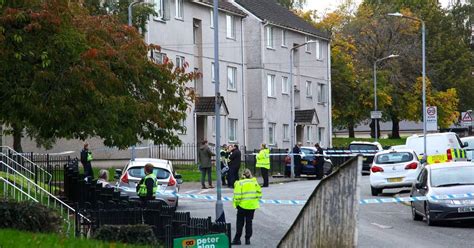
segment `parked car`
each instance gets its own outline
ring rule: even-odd
[[[427,134],[426,138],[427,148],[427,159],[426,163],[430,164],[447,162],[452,161],[463,161],[467,160],[463,152],[461,152],[462,148],[466,146],[466,144],[463,144],[457,134],[452,132],[448,132],[444,133],[439,133]],[[408,137],[406,141],[406,148],[413,149],[418,155],[420,160],[423,156],[424,150],[424,139],[423,135],[413,135]]]
[[[466,155],[468,160],[473,161],[474,155],[474,136],[469,136],[471,137],[465,137],[461,138],[462,144],[468,145],[464,147],[465,151],[466,151]]]
[[[418,159],[416,154],[413,150],[407,149],[400,149],[396,150],[392,149],[391,150],[383,151],[377,153],[370,170],[370,180],[371,192],[373,196],[377,196],[378,194],[382,193],[383,189],[390,188],[396,188],[411,187],[416,180],[422,168],[421,164]]]
[[[352,141],[349,146],[349,150],[355,151],[358,153],[362,153],[359,151],[367,151],[367,153],[372,153],[375,155],[378,151],[382,151],[384,149],[383,148],[380,143],[376,142]],[[370,167],[373,161],[374,157],[375,156],[370,156],[364,155],[363,158],[362,175],[371,173],[370,172]]]
[[[301,159],[302,169],[301,173],[305,175],[314,175],[319,176],[317,175],[316,164],[316,160],[318,157],[314,155],[317,153],[317,149],[314,147],[301,147]],[[328,175],[332,173],[333,167],[332,161],[329,159],[325,157],[324,160],[324,166],[323,171],[324,175]],[[286,166],[289,167],[291,162],[291,157],[287,156],[285,159]],[[325,152],[322,154],[325,155]]]
[[[474,192],[474,164],[465,161],[461,162],[453,162],[441,163],[434,165],[429,165],[424,168],[413,185],[411,191],[410,196],[414,197],[421,196],[425,196],[429,199],[425,201],[415,201],[411,203],[413,221],[421,221],[425,218],[428,225],[435,225],[442,221],[467,220],[474,219],[474,199],[457,199],[435,200],[431,197],[434,196],[453,194],[462,194]]]
[[[181,175],[174,173],[171,161],[159,159],[145,158],[136,158],[135,160],[131,160],[124,168],[123,170],[116,170],[116,176],[119,179],[116,186],[121,195],[128,196],[131,198],[138,198],[136,191],[136,187],[140,180],[145,177],[144,168],[146,163],[151,163],[154,167],[153,173],[157,176],[158,190],[156,197],[156,199],[164,202],[168,205],[174,207],[178,207],[178,196],[174,195],[179,192],[179,187],[182,182]]]

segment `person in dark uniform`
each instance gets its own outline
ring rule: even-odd
[[[82,150],[81,151],[80,156],[80,160],[84,168],[84,174],[86,181],[90,182],[94,177],[92,167],[91,162],[93,159],[92,152],[87,148],[89,148],[87,143],[85,143]]]
[[[229,145],[232,149],[229,158],[230,162],[229,163],[228,186],[233,189],[235,181],[238,180],[239,176],[238,174],[240,169],[241,161],[241,152],[237,144]]]
[[[316,143],[315,146],[316,150],[316,154],[320,156],[315,156],[316,179],[322,179],[324,175],[324,154],[323,150],[319,144],[320,143]]]
[[[141,180],[137,185],[136,191],[140,199],[145,203],[150,200],[154,200],[158,189],[157,182],[157,178],[153,171],[154,166],[149,163],[145,165],[144,170],[146,176],[143,178]]]
[[[294,164],[294,171],[295,177],[300,177],[301,175],[301,156],[299,155],[297,155],[301,153],[301,151],[300,147],[302,146],[301,142],[298,142],[295,146],[292,151],[293,152]]]

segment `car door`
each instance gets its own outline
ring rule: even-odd
[[[412,192],[412,196],[416,197],[417,196],[425,196],[427,192],[427,184],[428,172],[426,168],[424,168],[420,174],[417,180],[417,183],[421,183],[421,187],[417,188],[414,184],[413,187]],[[413,203],[415,207],[418,211],[423,213],[424,209],[424,206],[423,201],[414,201]]]

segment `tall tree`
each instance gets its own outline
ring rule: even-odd
[[[288,9],[302,9],[304,5],[307,1],[308,0],[277,0],[278,3],[282,6]]]
[[[14,136],[14,148],[21,151],[20,141],[23,129],[38,140],[48,140],[63,137],[85,139],[92,136],[98,136],[104,139],[105,145],[123,148],[136,143],[141,139],[150,139],[156,142],[174,145],[181,143],[176,133],[184,128],[180,125],[193,95],[186,86],[187,82],[199,75],[195,73],[186,73],[184,68],[175,68],[171,62],[159,65],[149,60],[147,55],[150,50],[156,50],[160,47],[145,44],[137,29],[123,25],[115,16],[91,15],[83,6],[60,0],[50,1],[19,1],[6,3],[0,10],[0,85],[0,99],[2,103],[0,110],[0,121],[10,127]]]

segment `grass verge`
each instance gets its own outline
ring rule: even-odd
[[[354,141],[362,141],[373,142],[376,140],[372,138],[333,138],[333,146],[336,147],[348,147],[351,142]],[[401,139],[379,139],[378,142],[383,146],[405,145],[406,143],[406,137],[402,137]]]
[[[117,243],[109,243],[93,240],[70,238],[65,237],[55,234],[47,234],[33,233],[14,230],[8,229],[0,229],[0,247],[37,247],[60,248],[65,247],[80,248],[84,247],[107,248],[111,247],[117,248],[128,247],[133,248],[146,247],[148,246],[140,246]]]

